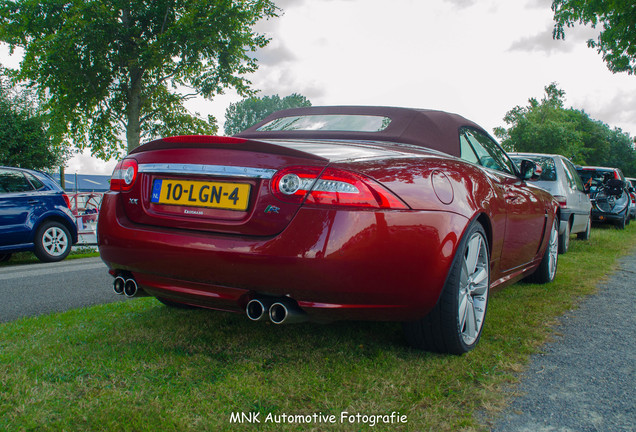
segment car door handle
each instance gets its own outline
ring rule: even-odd
[[[27,203],[30,204],[37,204],[38,202],[38,200],[34,199],[31,199],[27,200]]]
[[[518,195],[513,194],[509,193],[510,194],[505,194],[504,197],[507,201],[515,201],[519,198]]]

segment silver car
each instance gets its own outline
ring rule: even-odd
[[[628,190],[630,195],[630,208],[629,206],[630,215],[631,219],[636,219],[636,178],[626,178],[627,182],[629,182],[628,186]]]
[[[529,159],[535,162],[542,168],[542,172],[538,180],[532,183],[550,192],[559,203],[561,212],[559,235],[559,253],[567,253],[571,234],[577,234],[577,238],[585,240],[589,239],[591,227],[591,210],[592,206],[589,197],[585,191],[583,183],[575,167],[570,160],[560,155],[525,153],[509,153],[515,163],[523,159]]]

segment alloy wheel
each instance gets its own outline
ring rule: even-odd
[[[489,283],[489,273],[487,243],[480,232],[475,232],[468,242],[466,251],[463,260],[460,278],[458,309],[459,326],[464,344],[469,345],[474,343],[480,334],[486,311]]]
[[[557,224],[555,221],[550,237],[550,242],[548,246],[549,254],[548,273],[551,281],[554,277],[556,272],[557,267],[558,253],[558,229]]]
[[[69,240],[66,234],[63,230],[56,226],[52,226],[45,231],[42,238],[42,245],[45,251],[53,257],[57,257],[63,255],[67,249]]]

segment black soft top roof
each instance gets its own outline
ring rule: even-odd
[[[322,139],[386,141],[416,145],[444,152],[456,156],[460,155],[459,128],[468,127],[479,130],[488,135],[483,129],[475,123],[456,114],[433,110],[390,107],[358,106],[326,106],[324,107],[310,107],[289,109],[275,112],[257,124],[236,135],[238,137],[253,139]],[[307,130],[272,131],[259,131],[258,128],[278,118],[308,115],[328,115],[330,114],[361,115],[381,116],[390,118],[391,122],[385,130],[374,132]]]

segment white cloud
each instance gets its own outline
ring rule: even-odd
[[[444,0],[447,2],[461,9],[470,7],[476,4],[478,0]]]
[[[288,62],[297,60],[296,56],[282,41],[274,39],[270,41],[267,47],[258,51],[255,56],[255,57],[260,65],[271,66],[284,64]]]
[[[534,8],[541,9],[546,10],[544,9],[550,10],[552,2],[552,0],[528,0],[527,5],[528,8]]]
[[[89,151],[85,151],[75,155],[68,163],[65,170],[67,175],[71,175],[76,173],[81,174],[107,175],[111,175],[118,160],[112,160],[108,162],[105,162],[91,156]]]
[[[553,23],[549,27],[542,31],[533,35],[524,37],[517,40],[512,43],[509,49],[511,51],[517,51],[533,53],[534,52],[542,52],[550,54],[554,54],[571,52],[579,45],[585,45],[587,40],[596,38],[598,34],[597,30],[587,27],[578,27],[567,29],[565,39],[554,40],[553,35]]]
[[[606,93],[595,97],[587,96],[579,103],[587,108],[585,110],[592,118],[600,120],[614,127],[620,127],[625,133],[630,131],[625,129],[636,120],[636,94],[620,91],[610,94]],[[635,130],[631,130],[631,135],[636,138]]]
[[[16,48],[13,54],[10,53],[10,50],[8,45],[4,43],[0,43],[0,65],[7,68],[14,69],[19,68],[23,55],[23,50],[20,48]]]
[[[306,0],[274,0],[274,3],[280,8],[284,10],[288,8],[305,6],[308,1]],[[354,1],[358,1],[356,0],[311,0],[316,3],[323,2],[337,2]],[[468,1],[475,1],[473,0],[465,0]]]

